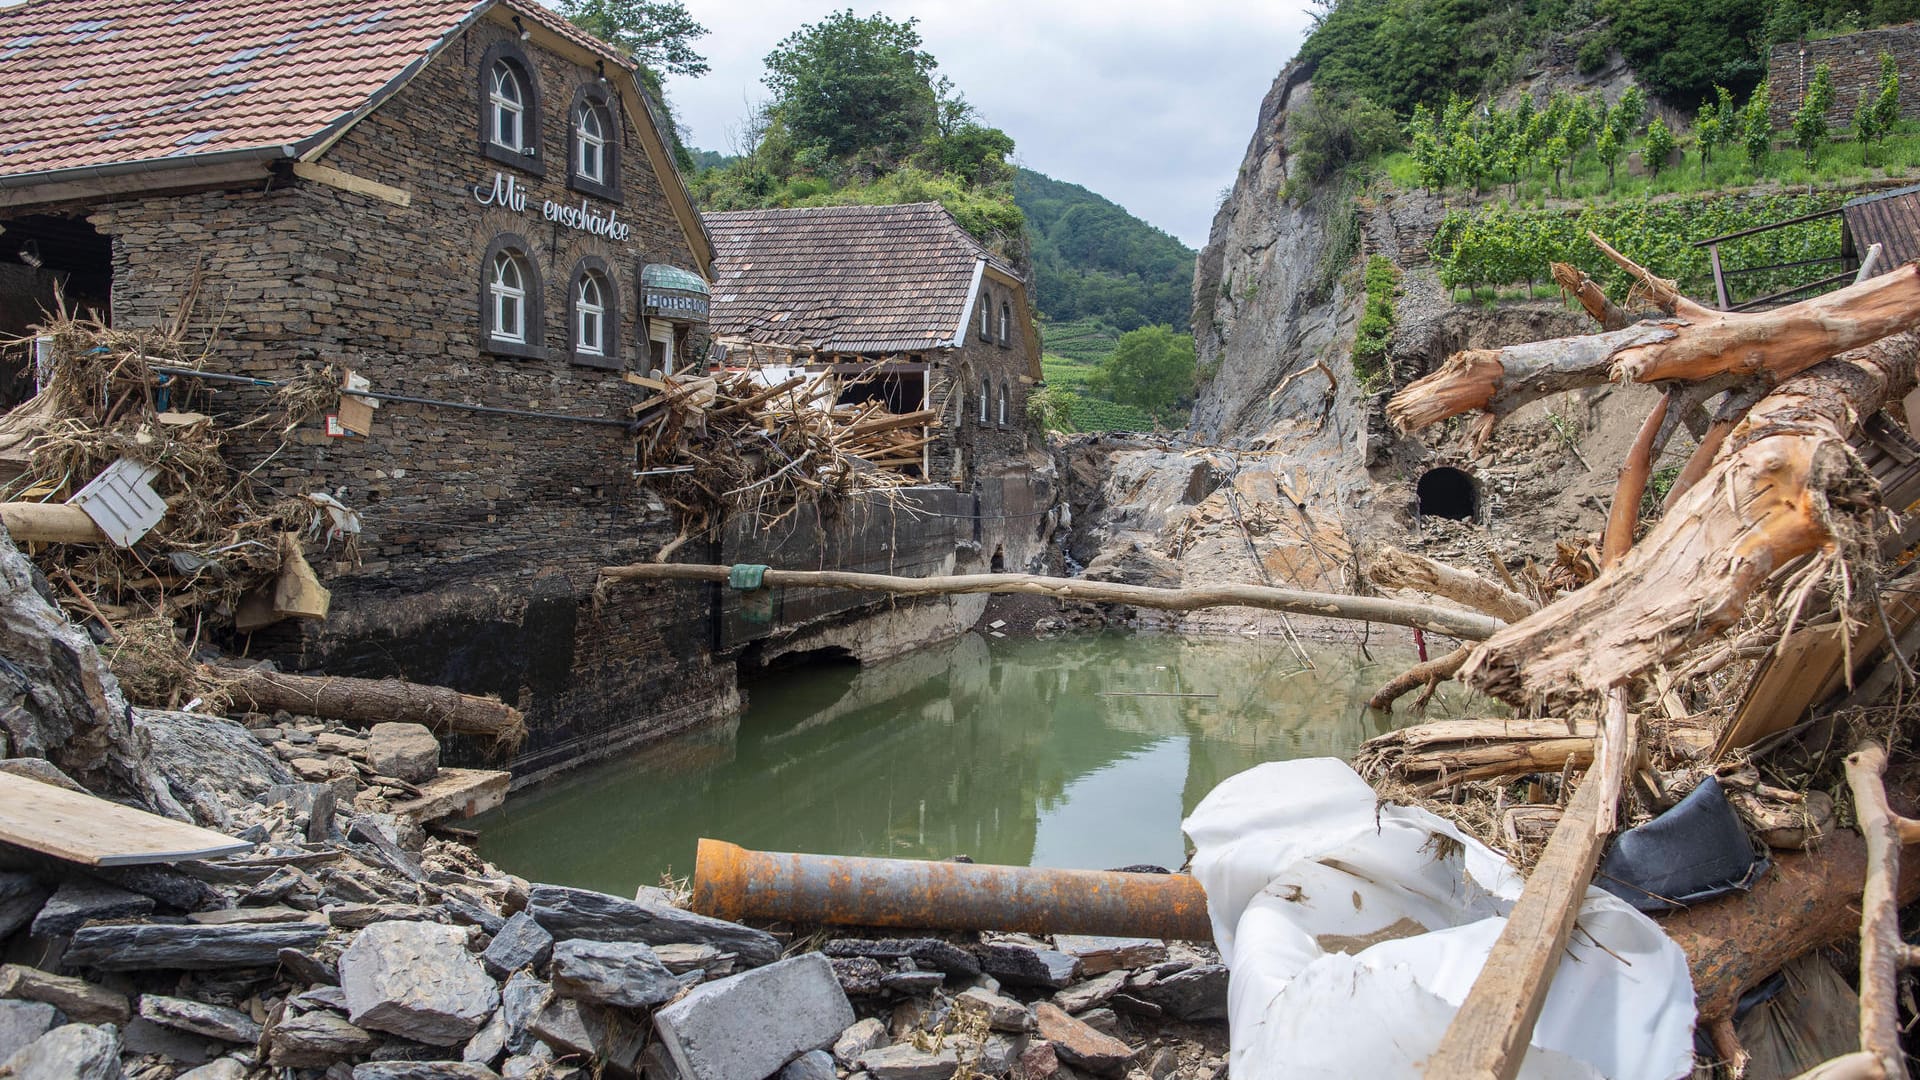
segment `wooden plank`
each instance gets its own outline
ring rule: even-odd
[[[1848,655],[1856,666],[1873,662],[1887,643],[1881,620],[1869,614],[1851,643],[1843,641],[1841,622],[1798,629],[1760,663],[1749,681],[1743,699],[1715,749],[1715,759],[1798,724],[1810,708],[1830,697],[1846,685]],[[1920,614],[1920,594],[1890,591],[1882,600],[1897,635],[1911,626]]]
[[[254,844],[97,798],[10,774],[0,772],[0,840],[81,865],[111,867],[210,858],[250,850]]]
[[[1562,959],[1605,838],[1593,826],[1601,807],[1601,785],[1591,775],[1582,783],[1557,826],[1473,986],[1424,1071],[1427,1080],[1512,1080],[1519,1072],[1552,979]]]
[[[407,190],[354,175],[331,167],[308,161],[302,161],[294,163],[293,172],[297,177],[352,193],[371,196],[401,207],[410,207],[413,197]]]

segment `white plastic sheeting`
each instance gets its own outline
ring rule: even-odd
[[[1230,969],[1231,1072],[1236,1080],[1271,1078],[1417,1078],[1479,973],[1524,882],[1503,858],[1429,811],[1377,803],[1373,789],[1341,760],[1309,759],[1265,764],[1230,778],[1205,797],[1183,826],[1197,848],[1192,870],[1206,891],[1217,944]],[[1533,1034],[1521,1077],[1668,1080],[1690,1072],[1694,1001],[1686,955],[1650,919],[1609,894],[1591,888]]]

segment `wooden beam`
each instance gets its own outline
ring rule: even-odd
[[[352,193],[370,196],[400,207],[410,207],[412,202],[412,194],[405,189],[363,178],[316,162],[298,161],[293,166],[293,171],[296,176],[310,181]]]
[[[113,803],[90,794],[70,790],[9,773],[0,773],[0,841],[85,866],[110,867],[204,859],[250,850],[253,844],[202,828]]]
[[[1512,1080],[1518,1073],[1556,970],[1560,964],[1605,838],[1593,826],[1601,805],[1602,785],[1590,776],[1581,785],[1558,824],[1470,992],[1426,1067],[1426,1080]]]
[[[1413,627],[1466,640],[1483,640],[1506,624],[1486,615],[1381,598],[1310,592],[1237,584],[1170,589],[1105,582],[1004,573],[917,578],[836,571],[797,571],[768,569],[762,578],[765,587],[835,588],[913,596],[993,593],[1039,595],[1057,599],[1122,604],[1164,610],[1188,611],[1214,607],[1237,606]],[[718,565],[642,563],[601,569],[599,586],[644,581],[727,582],[732,568]]]
[[[16,542],[90,544],[109,543],[108,539],[81,507],[63,504],[23,502],[19,503],[0,503],[0,521]]]

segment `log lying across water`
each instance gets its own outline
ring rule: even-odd
[[[763,586],[833,588],[916,596],[994,593],[1039,595],[1065,600],[1123,604],[1153,609],[1186,611],[1215,607],[1240,606],[1305,615],[1407,626],[1472,641],[1485,640],[1504,624],[1489,616],[1426,605],[1371,597],[1301,591],[1237,584],[1170,589],[1105,582],[1005,573],[918,578],[834,571],[795,571],[767,569],[762,579]],[[661,580],[727,582],[732,571],[729,566],[645,563],[600,569],[601,585]]]
[[[497,750],[511,753],[525,737],[525,724],[519,711],[495,699],[460,693],[449,688],[412,683],[397,679],[371,679],[292,675],[255,669],[220,669],[217,674],[228,679],[236,708],[267,712],[279,710],[353,723],[405,722],[421,724],[440,734],[461,734],[489,739]]]

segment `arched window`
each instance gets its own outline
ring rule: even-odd
[[[597,183],[604,182],[607,141],[605,135],[605,127],[598,109],[589,104],[584,104],[576,111],[576,150],[574,164],[576,174],[582,179]]]
[[[503,251],[495,255],[491,266],[489,283],[490,305],[490,337],[497,341],[525,344],[527,337],[527,275],[522,257],[510,251]]]
[[[481,344],[485,351],[497,354],[535,358],[544,358],[541,284],[537,269],[528,254],[531,249],[524,239],[511,234],[501,234],[489,244],[482,261],[480,311]]]
[[[991,341],[990,319],[990,300],[984,289],[980,297],[980,326],[979,331],[982,341]]]
[[[1000,304],[999,331],[999,341],[1005,347],[1010,343],[1011,323],[1011,312],[1010,305],[1004,301]]]
[[[1008,386],[1003,382],[998,391],[997,406],[997,423],[1004,428],[1008,422]]]
[[[981,386],[979,414],[979,422],[984,425],[989,422],[990,410],[990,400],[992,393],[990,380],[983,378]]]
[[[588,255],[575,265],[568,291],[568,329],[571,362],[579,365],[612,369],[619,367],[620,304],[617,284],[609,266],[600,258]]]
[[[489,102],[492,121],[489,128],[489,137],[493,145],[517,153],[528,144],[525,139],[525,94],[518,75],[512,64],[504,60],[494,62],[489,75]]]
[[[619,124],[612,97],[600,83],[589,81],[577,89],[569,115],[569,153],[568,186],[584,193],[611,200],[619,201]]]
[[[539,84],[531,63],[515,41],[501,41],[488,48],[478,66],[479,148],[484,157],[536,175],[543,175],[540,126],[541,100]]]

